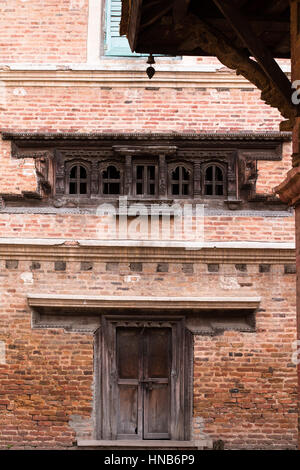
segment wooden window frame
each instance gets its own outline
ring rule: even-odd
[[[142,199],[159,199],[159,164],[158,157],[156,161],[155,159],[149,160],[144,159],[142,160],[132,160],[132,193],[134,197]],[[145,173],[145,168],[151,167],[149,166],[154,166],[155,170],[155,178],[154,180],[155,192],[153,195],[149,194],[145,194],[144,189],[146,184],[148,189],[150,183],[148,177],[148,169]],[[143,176],[143,194],[137,194],[137,184],[140,180],[137,177],[137,169],[138,165],[144,167]]]
[[[87,161],[79,160],[74,161],[70,161],[66,162],[65,173],[66,173],[65,184],[65,193],[68,197],[81,198],[85,198],[90,197],[91,193],[91,171],[90,166]],[[75,182],[77,186],[78,191],[78,184],[80,189],[80,182],[85,182],[87,186],[87,192],[82,194],[78,192],[74,194],[70,194],[70,182]],[[78,168],[82,167],[86,170],[87,178],[84,179],[80,178],[80,173],[75,179],[75,181],[70,181],[74,179],[70,177],[71,170],[76,166],[78,172]]]
[[[224,199],[227,195],[227,190],[228,192],[227,185],[228,185],[227,170],[226,166],[222,163],[214,161],[211,161],[204,164],[201,169],[202,177],[202,196],[205,198],[210,198]],[[213,192],[214,193],[215,193],[215,189],[217,185],[220,186],[222,185],[223,189],[223,194],[221,195],[214,194],[210,195],[206,194],[205,189],[208,180],[206,180],[206,172],[209,167],[213,167],[214,169],[214,174],[215,172],[215,168],[217,167],[222,171],[223,179],[222,183],[221,185],[218,181],[217,183],[214,177],[209,183],[212,184]]]
[[[187,162],[188,163],[182,162],[175,162],[168,165],[168,197],[176,199],[178,198],[183,199],[189,199],[194,198],[194,177],[193,166]],[[176,180],[172,180],[172,174],[179,166],[182,174],[182,169],[185,169],[189,174],[189,180],[183,180],[181,174],[178,181],[179,189],[179,195],[172,195],[172,186]],[[188,195],[182,195],[182,184],[188,184]]]
[[[140,157],[131,157],[123,161],[109,160],[102,160],[100,156],[94,161],[90,158],[84,159],[84,157],[75,160],[66,160],[63,164],[63,187],[56,185],[61,190],[56,194],[62,194],[68,198],[82,199],[86,203],[91,203],[86,200],[101,198],[113,200],[117,201],[119,196],[128,196],[129,199],[150,200],[156,201],[175,200],[216,199],[225,201],[227,197],[234,195],[236,191],[235,186],[236,186],[235,165],[232,161],[208,160],[202,156],[195,160],[182,159],[178,160],[173,159],[169,162],[158,154],[150,158]],[[73,166],[83,166],[87,172],[87,194],[70,194],[70,171]],[[209,166],[217,167],[221,170],[223,177],[223,182],[211,182],[214,193],[216,184],[222,185],[223,189],[223,195],[211,194],[213,195],[205,194],[205,186],[207,182],[205,174]],[[112,181],[120,184],[120,194],[104,194],[104,185],[103,172],[110,166],[114,166],[120,173],[120,178]],[[137,194],[137,183],[139,183],[137,176],[137,167],[141,165],[144,169],[143,185],[148,187],[150,183],[154,185],[155,194]],[[179,167],[183,171],[184,168],[190,175],[190,180],[172,180],[172,172]],[[147,167],[154,166],[155,178],[150,182],[147,173]],[[180,186],[178,195],[172,193],[172,185],[176,183]],[[188,184],[188,195],[182,195],[182,184]],[[60,178],[58,171],[55,176]],[[233,181],[230,180],[230,174]]]
[[[122,166],[120,163],[113,161],[108,161],[110,162],[106,162],[100,163],[99,168],[99,193],[101,197],[113,199],[123,195],[124,191],[124,170]],[[119,183],[120,185],[120,190],[119,194],[105,194],[104,191],[104,183],[106,182],[110,182]],[[108,170],[107,169],[111,166],[115,167],[120,174],[120,178],[119,179],[111,180],[107,180],[103,178],[103,172]]]

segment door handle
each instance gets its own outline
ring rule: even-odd
[[[150,391],[152,391],[153,387],[152,386],[152,381],[149,380],[146,386],[146,388]]]
[[[145,380],[140,380],[140,382],[139,383],[143,385],[145,385],[146,389],[150,391],[153,389],[153,385],[152,381],[148,379],[143,379]]]

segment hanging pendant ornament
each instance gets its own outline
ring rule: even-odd
[[[147,61],[148,64],[152,64],[146,69],[146,72],[148,76],[149,79],[151,79],[154,75],[156,71],[155,71],[154,67],[150,66],[153,64],[155,64],[155,62],[154,57],[150,54]]]

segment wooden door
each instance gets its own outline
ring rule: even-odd
[[[117,439],[170,439],[171,389],[172,349],[172,330],[168,328],[135,328],[121,327],[116,329],[116,356],[117,388],[116,392],[117,412]]]

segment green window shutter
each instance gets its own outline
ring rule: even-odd
[[[110,56],[135,56],[139,57],[142,54],[133,53],[130,48],[127,38],[119,35],[119,30],[121,15],[121,0],[106,0],[106,30],[105,51],[105,55]]]

